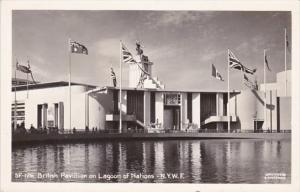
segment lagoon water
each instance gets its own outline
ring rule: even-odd
[[[46,144],[13,146],[12,153],[12,181],[17,182],[95,182],[104,183],[108,182],[163,183],[277,183],[291,183],[291,144],[290,140],[169,140],[165,141],[132,141],[110,142],[95,142],[63,144]]]

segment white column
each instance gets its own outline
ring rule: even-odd
[[[217,93],[216,96],[216,105],[217,109],[216,116],[223,116],[223,93]],[[223,124],[218,122],[217,123],[217,130],[223,130]]]
[[[187,113],[187,93],[181,93],[181,112],[180,117],[181,115],[180,119],[181,117],[180,123],[181,121],[180,130],[184,130],[186,126],[187,122],[188,124]]]
[[[201,112],[200,105],[200,93],[192,93],[192,115],[193,123],[197,125],[198,128],[200,128],[200,122],[201,124],[200,117],[200,110]]]
[[[158,119],[158,123],[160,123],[162,127],[161,128],[165,125],[163,125],[164,119],[164,115],[163,117],[164,111],[164,102],[163,98],[164,98],[163,92],[156,92],[155,95],[155,112],[156,116],[155,123]]]
[[[43,104],[43,128],[46,128],[44,127],[48,128],[47,125],[47,107],[48,109],[47,104]]]

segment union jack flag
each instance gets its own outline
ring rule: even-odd
[[[114,87],[118,86],[117,85],[116,75],[112,67],[111,70],[111,77],[113,84]]]
[[[256,69],[252,69],[252,70],[243,65],[237,57],[233,54],[231,50],[229,50],[229,64],[230,68],[233,68],[238,70],[242,70],[242,71],[250,74],[254,74],[256,71]]]
[[[129,50],[128,50],[124,44],[122,44],[122,54],[123,62],[129,64],[136,63],[136,62]]]

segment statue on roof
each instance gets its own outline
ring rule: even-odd
[[[137,41],[136,44],[136,50],[138,55],[143,55],[143,48],[142,50],[141,45],[139,41]]]

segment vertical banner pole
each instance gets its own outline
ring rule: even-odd
[[[69,118],[69,122],[70,130],[72,129],[71,118],[72,111],[71,110],[71,40],[69,37],[68,42],[68,55],[69,65],[68,64],[69,71],[68,78],[69,94],[69,116],[70,114]]]
[[[287,42],[286,44],[287,40],[286,36],[287,37],[286,27],[284,31],[285,31],[285,35],[284,48],[285,46],[284,55],[285,69],[285,96],[287,96],[287,64],[286,59],[287,61],[286,56]]]
[[[228,121],[228,133],[230,133],[230,71],[229,66],[230,68],[229,54],[229,50],[228,48],[228,52],[227,57],[228,57],[227,70],[227,75],[228,83],[227,87],[228,91],[227,93],[228,103],[227,111]]]
[[[265,59],[266,53],[266,49],[264,49],[264,59],[263,57],[264,61],[263,59],[264,63],[264,127],[266,131],[267,125],[267,121],[266,117],[267,119],[266,108],[266,101],[267,103],[266,98],[266,63]]]
[[[27,89],[27,100],[29,95],[28,84],[28,73],[26,73],[27,77],[26,83]],[[28,69],[29,67],[29,58],[27,62],[28,62]]]
[[[122,41],[120,41],[120,67],[119,65],[120,73],[120,83],[119,98],[119,112],[120,110],[119,115],[120,116],[119,119],[120,117],[119,121],[120,119],[119,124],[119,133],[122,133],[122,61],[123,63],[122,59],[123,61],[122,45]]]

